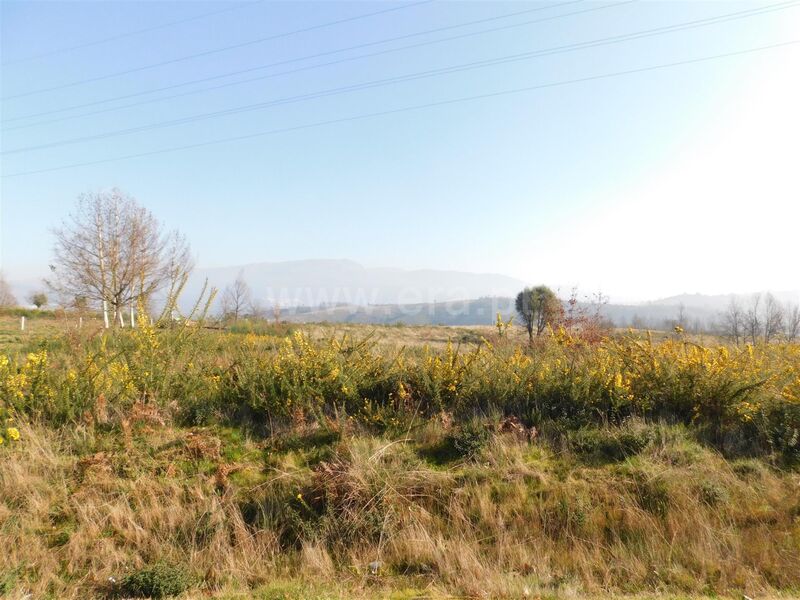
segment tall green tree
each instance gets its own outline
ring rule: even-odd
[[[30,302],[38,309],[40,309],[48,303],[48,296],[42,291],[31,294],[30,298]]]
[[[540,285],[531,288],[527,287],[517,295],[515,305],[516,310],[529,335],[529,341],[533,341],[534,335],[539,336],[547,326],[555,323],[563,312],[562,304],[554,292],[546,286]]]

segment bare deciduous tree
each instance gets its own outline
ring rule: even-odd
[[[776,298],[771,293],[767,293],[764,300],[763,319],[763,340],[767,344],[781,334],[783,329],[784,315],[783,308]]]
[[[267,309],[261,301],[256,298],[251,298],[248,309],[249,314],[256,319],[262,319],[266,320],[268,312]]]
[[[757,294],[753,296],[749,306],[743,315],[743,333],[742,338],[755,345],[759,341],[769,343],[783,336],[789,339],[797,335],[800,328],[800,315],[792,311],[788,312],[772,293],[766,293],[765,295]],[[726,315],[726,328],[729,333],[731,328],[732,309],[729,309]]]
[[[683,329],[687,329],[688,321],[685,303],[679,303],[677,317],[675,326]]]
[[[727,336],[738,346],[745,336],[745,324],[746,316],[745,312],[736,298],[732,298],[726,310],[722,316],[722,326],[724,334]]]
[[[103,308],[107,320],[110,307],[114,323],[118,319],[121,325],[124,308],[140,302],[146,303],[155,292],[167,285],[184,279],[193,267],[188,245],[178,232],[166,232],[150,211],[143,207],[131,196],[115,188],[107,191],[85,193],[79,197],[74,212],[54,232],[56,239],[52,269],[54,276],[48,283],[52,289],[70,300],[79,297],[95,302]]]
[[[251,294],[250,287],[244,279],[243,273],[241,271],[234,282],[225,289],[222,300],[222,311],[225,318],[233,319],[234,323],[243,314],[245,309],[252,305]]]
[[[0,272],[0,308],[12,307],[17,305],[17,300],[12,291],[10,286],[4,276],[2,272]]]
[[[800,305],[794,304],[787,307],[786,312],[784,326],[785,324],[784,332],[787,340],[792,342],[798,339],[800,335]]]
[[[756,294],[752,297],[750,305],[747,310],[745,316],[745,332],[751,343],[754,345],[758,342],[761,334],[761,321],[760,312],[761,294]]]

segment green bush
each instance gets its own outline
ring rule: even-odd
[[[467,422],[456,428],[448,435],[446,439],[459,457],[466,459],[474,458],[487,444],[490,438],[490,431],[486,424],[476,419]]]
[[[134,572],[124,577],[120,583],[120,593],[125,596],[144,598],[162,598],[179,595],[192,586],[192,578],[184,568],[164,563],[157,563]]]
[[[570,448],[575,452],[587,458],[601,462],[617,462],[639,453],[651,442],[651,433],[645,428],[616,428],[614,429],[582,429],[568,435]]]
[[[699,488],[699,495],[702,501],[711,507],[728,502],[730,498],[728,491],[725,487],[718,483],[710,481],[704,481]]]
[[[774,452],[781,456],[785,463],[792,466],[800,465],[800,403],[777,403],[766,410],[765,427],[769,441]]]
[[[675,341],[657,343],[633,337],[613,337],[591,346],[561,332],[543,339],[534,347],[493,345],[405,348],[395,351],[378,345],[371,337],[331,336],[322,340],[300,330],[286,336],[209,332],[194,326],[164,330],[145,327],[115,331],[91,338],[69,335],[54,338],[27,355],[0,356],[0,395],[4,404],[19,415],[56,425],[85,421],[114,422],[124,417],[137,404],[153,405],[184,425],[208,425],[219,422],[250,427],[261,434],[289,425],[315,421],[323,426],[331,419],[345,415],[377,432],[405,431],[414,421],[445,412],[465,422],[477,414],[514,415],[527,425],[551,426],[576,434],[567,437],[571,448],[580,456],[613,463],[640,452],[648,442],[645,432],[624,425],[631,420],[658,421],[690,427],[701,440],[730,456],[772,455],[788,464],[800,464],[800,345],[772,344],[743,350],[725,347],[713,348]],[[462,457],[473,457],[485,441],[485,433],[468,424],[452,434],[453,452]],[[610,425],[622,425],[621,430],[599,430]]]
[[[15,580],[16,578],[14,574],[10,572],[0,573],[0,597],[4,596],[12,591],[14,587]]]
[[[671,503],[669,489],[665,481],[658,478],[644,478],[637,482],[637,498],[642,508],[655,515],[661,517],[665,517],[669,509]]]

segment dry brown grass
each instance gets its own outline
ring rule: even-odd
[[[59,434],[40,427],[22,426],[22,442],[4,455],[0,468],[0,572],[18,578],[11,597],[100,598],[112,577],[118,580],[128,571],[160,561],[181,565],[203,583],[185,597],[205,596],[282,598],[377,597],[414,589],[407,597],[458,597],[495,598],[598,596],[646,591],[653,594],[745,593],[760,598],[800,586],[799,476],[775,471],[756,461],[728,462],[669,429],[642,454],[620,463],[592,466],[571,455],[562,456],[541,440],[531,443],[511,434],[497,434],[474,461],[436,465],[419,453],[443,432],[435,422],[409,437],[396,440],[353,434],[332,442],[324,456],[313,455],[313,443],[290,450],[261,449],[252,441],[235,442],[206,429],[188,433],[158,424],[134,424],[130,448],[89,427]],[[268,595],[275,580],[288,582],[285,595]],[[378,560],[377,574],[368,565]]]
[[[381,348],[420,347],[427,345],[433,348],[443,349],[449,342],[470,345],[478,344],[483,336],[490,339],[496,335],[496,328],[489,326],[407,326],[316,323],[314,324],[293,324],[293,328],[308,332],[313,339],[326,339],[332,336],[347,335],[351,337],[361,338],[368,334]],[[525,332],[514,329],[511,335],[516,339],[523,340]]]

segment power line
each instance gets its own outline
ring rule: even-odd
[[[93,106],[196,84],[225,78],[292,63],[401,40],[521,15],[561,6],[585,2],[587,0],[569,0],[565,2],[505,14],[383,39],[337,49],[270,63],[151,89],[57,109],[5,119],[6,123]],[[409,49],[542,22],[631,3],[637,0],[627,0],[584,10],[561,14],[541,19],[532,20],[419,43],[341,59],[288,71],[232,82],[173,95],[81,114],[3,129],[6,131],[103,113],[222,88],[265,79],[280,75],[290,74],[322,67]]]
[[[241,80],[126,104],[77,114],[4,128],[3,132],[12,131],[122,110],[229,87],[320,68],[347,62],[450,41],[548,21],[570,16],[629,4],[638,0],[624,0],[619,2],[561,14],[549,17],[521,22],[418,43],[344,58]],[[407,35],[307,56],[276,62],[247,69],[194,80],[69,107],[4,120],[8,122],[56,113],[143,95],[263,69],[362,47],[433,32],[438,30],[464,26],[484,21],[480,20]],[[741,14],[747,16],[780,10],[796,5],[795,0],[728,14],[732,19]],[[513,16],[520,13],[513,13],[488,19],[491,20]],[[585,0],[572,0],[562,4],[569,4]]]
[[[169,22],[104,38],[91,41],[68,47],[53,50],[40,54],[3,62],[2,67],[44,58],[51,56],[107,43],[182,24],[241,9],[264,2],[264,0],[254,0],[254,1],[238,4],[218,10],[204,13],[190,17]]]
[[[433,2],[435,0],[418,0],[418,1],[372,12],[336,20],[286,32],[235,44],[154,63],[117,72],[75,81],[68,83],[29,91],[0,98],[0,100],[5,101],[58,90],[104,80],[180,62],[240,48],[273,40],[367,18]]]
[[[13,173],[2,177],[10,178],[133,159],[232,142],[241,141],[272,135],[355,121],[478,100],[511,95],[579,83],[594,81],[692,64],[785,47],[800,43],[800,39],[775,44],[703,57],[596,75],[481,94],[369,113],[289,127],[268,130],[249,134],[213,140],[198,143],[115,157],[23,172]]]
[[[431,70],[423,71],[323,90],[252,104],[119,130],[8,150],[0,153],[0,155],[14,154],[103,139],[191,123],[208,119],[264,109],[275,106],[379,87],[387,85],[503,64],[624,42],[696,28],[759,15],[769,9],[761,9],[757,12],[751,11],[742,11],[623,34],[548,48],[465,63]],[[791,8],[783,5],[778,7],[772,6],[771,11]]]

